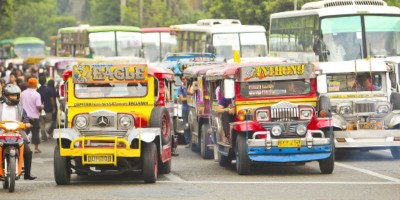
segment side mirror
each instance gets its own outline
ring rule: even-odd
[[[317,78],[317,92],[320,94],[326,94],[328,91],[327,84],[327,80],[326,82],[327,78],[326,75],[318,75]]]
[[[227,99],[231,99],[235,97],[235,83],[233,79],[225,79],[223,84],[224,88],[223,89],[224,93],[224,97]]]

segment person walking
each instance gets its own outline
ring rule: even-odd
[[[59,104],[60,98],[58,93],[55,88],[55,81],[51,79],[50,79],[47,84],[46,88],[44,90],[41,94],[42,99],[44,107],[45,115],[45,121],[44,126],[42,132],[42,140],[43,138],[43,133],[45,133],[45,138],[49,137],[50,138],[52,137],[53,131],[54,130],[56,126],[58,106],[57,105],[57,99]],[[48,135],[49,136],[46,136],[46,131]]]
[[[44,91],[45,91],[47,87],[46,84],[47,81],[45,76],[40,76],[39,78],[39,82],[40,86],[37,90],[37,91],[40,95],[41,99],[41,104],[45,106],[43,107],[46,107],[45,102],[48,102],[49,97],[44,95]],[[46,124],[47,120],[52,120],[50,119],[52,118],[48,119],[46,117],[45,111],[42,110],[40,113],[39,120],[40,127],[41,139],[43,141],[47,141]]]
[[[182,116],[184,128],[184,135],[185,141],[187,145],[186,148],[189,148],[191,145],[191,133],[190,133],[188,121],[189,109],[187,101],[187,94],[193,94],[193,91],[187,89],[189,88],[186,77],[185,76],[181,76],[182,86],[178,88],[178,96],[180,100],[182,103]]]
[[[32,139],[32,143],[35,147],[34,152],[36,153],[40,153],[39,147],[40,141],[39,134],[40,128],[39,121],[39,117],[40,113],[44,106],[42,104],[40,95],[36,90],[38,82],[36,78],[32,77],[28,79],[28,88],[22,92],[21,97],[21,101],[23,108],[27,114],[29,121],[32,126],[27,132],[28,134],[31,132]]]

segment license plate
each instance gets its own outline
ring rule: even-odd
[[[87,162],[90,163],[112,163],[113,161],[113,156],[109,155],[105,155],[104,157],[104,155],[100,156],[96,155],[88,155],[87,158]]]
[[[375,129],[376,125],[375,127],[375,124],[369,123],[359,123],[358,125],[358,129]]]
[[[301,145],[302,143],[300,139],[294,139],[292,140],[278,140],[278,147],[282,148],[289,147],[301,147]]]

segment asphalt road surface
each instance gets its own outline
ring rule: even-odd
[[[241,176],[236,173],[234,164],[229,168],[220,167],[215,160],[203,160],[198,153],[191,152],[190,148],[179,147],[179,156],[173,157],[171,174],[160,175],[156,184],[144,184],[140,174],[126,174],[119,176],[106,176],[102,175],[90,176],[82,176],[72,175],[71,184],[66,186],[57,186],[54,180],[53,169],[53,161],[54,141],[46,141],[39,146],[43,153],[34,154],[32,173],[39,177],[35,180],[31,181],[20,180],[16,181],[15,193],[10,193],[6,190],[0,190],[1,199],[97,199],[224,199],[307,199],[327,200],[334,199],[360,199],[365,200],[369,199],[380,200],[387,199],[400,200],[400,160],[393,160],[389,151],[372,151],[368,152],[352,151],[337,152],[335,169],[333,174],[327,175],[321,174],[317,162],[312,162],[302,166],[286,165],[256,165],[253,169],[253,174],[246,176]]]

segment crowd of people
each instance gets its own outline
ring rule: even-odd
[[[0,81],[0,121],[11,120],[19,121],[25,123],[27,129],[24,131],[20,131],[25,143],[24,154],[24,180],[33,180],[37,178],[30,173],[32,158],[32,152],[29,146],[30,143],[34,145],[34,153],[41,153],[39,146],[42,141],[47,141],[47,139],[52,137],[52,132],[56,126],[58,106],[59,96],[55,86],[55,81],[47,77],[45,73],[39,74],[38,66],[29,66],[24,72],[10,63],[7,67],[1,66],[0,71],[1,76]]]

